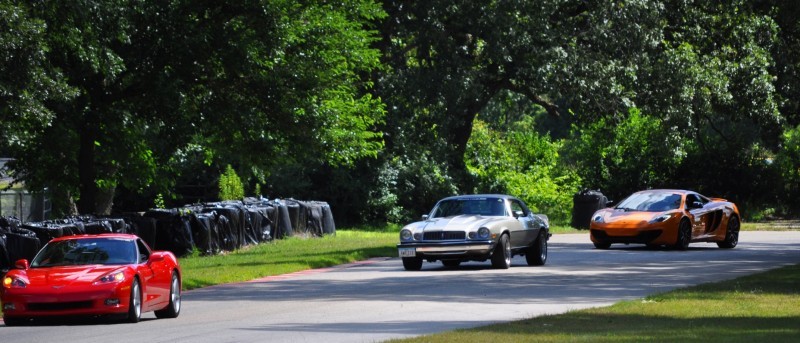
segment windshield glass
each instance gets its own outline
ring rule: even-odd
[[[448,217],[460,215],[472,215],[495,216],[505,216],[506,214],[503,198],[464,198],[462,199],[453,199],[440,201],[437,206],[431,218],[442,217]]]
[[[48,243],[36,256],[32,262],[30,267],[44,267],[97,264],[117,265],[126,264],[132,264],[136,262],[136,249],[133,241],[128,240],[103,238],[104,239],[77,239],[52,242]]]
[[[661,212],[680,208],[681,195],[676,193],[662,192],[643,192],[641,193],[635,193],[621,202],[616,208],[621,210],[632,211]]]

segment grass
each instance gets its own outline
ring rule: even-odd
[[[741,230],[746,231],[783,231],[800,230],[800,221],[796,220],[778,220],[780,221],[758,222],[746,222],[742,223]]]
[[[800,264],[727,281],[706,284],[677,290],[634,301],[624,301],[611,306],[570,312],[559,315],[542,316],[524,320],[393,341],[406,343],[417,342],[705,342],[800,342]]]
[[[353,230],[338,230],[335,236],[327,236],[320,238],[303,238],[293,237],[248,247],[236,251],[214,256],[188,256],[180,259],[183,275],[183,289],[191,289],[224,283],[239,282],[269,276],[290,273],[310,269],[327,267],[375,257],[396,256],[396,245],[399,239],[396,231],[377,229],[371,231]]]

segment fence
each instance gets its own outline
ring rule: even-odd
[[[12,190],[7,191],[0,191],[0,216],[9,217],[14,217],[18,218],[24,222],[41,221],[49,219],[52,210],[52,206],[49,196],[47,192],[41,193],[33,193],[24,191]]]

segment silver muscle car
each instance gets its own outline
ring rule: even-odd
[[[405,270],[420,270],[424,260],[431,262],[441,261],[445,267],[458,267],[462,261],[485,261],[490,258],[493,268],[506,269],[510,267],[512,255],[524,255],[528,265],[544,265],[547,259],[547,242],[550,236],[548,219],[546,215],[532,213],[522,200],[508,195],[488,194],[447,197],[439,201],[428,215],[423,215],[422,220],[405,226],[400,232],[400,244],[397,245]]]

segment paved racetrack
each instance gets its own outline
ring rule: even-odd
[[[225,285],[184,292],[182,313],[178,319],[157,319],[149,312],[139,324],[93,323],[48,324],[25,327],[0,327],[0,336],[3,343],[18,342],[135,342],[371,342],[436,332],[608,304],[689,285],[732,278],[789,264],[800,263],[800,232],[742,232],[738,248],[730,250],[718,249],[715,244],[693,243],[687,251],[647,250],[639,246],[613,245],[610,250],[594,250],[586,234],[556,235],[551,239],[548,264],[542,267],[528,267],[523,257],[514,257],[511,270],[493,270],[488,263],[467,263],[456,269],[445,269],[438,263],[425,263],[421,272],[405,272],[398,258],[378,259],[337,267],[292,274],[245,283]]]

